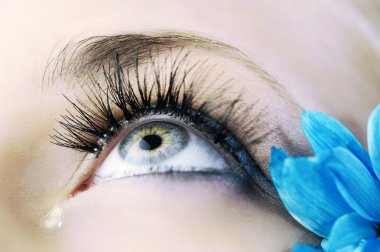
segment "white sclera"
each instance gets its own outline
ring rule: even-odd
[[[205,171],[225,170],[229,168],[229,166],[221,154],[203,138],[187,130],[189,135],[189,139],[187,145],[181,150],[173,156],[155,164],[148,164],[144,165],[136,164],[125,159],[123,159],[119,152],[119,144],[114,147],[102,164],[96,172],[94,178],[93,183],[98,184],[105,181],[119,179],[131,176],[155,173],[162,173],[170,171],[178,172]]]

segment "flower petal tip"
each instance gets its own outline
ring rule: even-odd
[[[365,165],[368,169],[372,170],[371,162],[368,154],[355,137],[346,127],[337,120],[321,112],[308,111],[304,111],[301,120],[301,126],[303,130],[305,135],[309,142],[315,154],[318,155],[323,152],[339,147],[343,147],[347,149],[360,159]]]
[[[374,110],[371,114],[368,121],[368,147],[372,165],[374,170],[374,172],[379,180],[380,180],[380,103]]]
[[[304,110],[301,117],[301,125],[306,125],[311,123],[321,118],[328,116],[321,112],[308,110]]]
[[[271,148],[271,154],[269,168],[271,173],[276,171],[283,166],[284,161],[288,158],[288,153],[287,155],[286,151],[281,148],[277,148],[273,146]]]
[[[272,146],[271,149],[271,154],[269,166],[269,170],[274,184],[276,185],[274,186],[279,186],[281,185],[280,181],[281,181],[283,169],[284,161],[288,158],[288,154],[281,148],[279,148]]]
[[[276,146],[272,146],[271,149],[271,160],[277,161],[281,161],[285,160],[288,156],[288,155],[284,149],[275,147]]]

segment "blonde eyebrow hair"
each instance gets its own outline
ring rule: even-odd
[[[137,58],[139,63],[143,63],[151,57],[155,53],[167,53],[173,50],[179,50],[185,48],[190,48],[201,49],[213,52],[237,62],[251,70],[270,85],[279,95],[289,102],[290,105],[298,107],[286,89],[281,85],[269,74],[257,65],[244,53],[238,49],[225,43],[189,33],[173,32],[161,32],[159,33],[138,33],[107,36],[97,36],[91,37],[75,42],[68,43],[56,56],[52,56],[49,60],[43,76],[43,83],[53,83],[56,79],[60,78],[68,82],[74,79],[82,79],[86,73],[102,72],[105,64],[108,65],[115,60],[115,55],[119,56],[120,64],[124,69],[128,69],[136,65]]]
[[[163,33],[129,34],[109,36],[97,36],[91,37],[75,42],[70,42],[55,56],[49,59],[44,76],[44,80],[51,81],[58,77],[67,77],[71,75],[76,76],[84,72],[98,70],[106,62],[112,62],[118,53],[122,67],[128,68],[135,64],[137,54],[140,61],[143,62],[151,56],[152,51],[163,53],[176,49],[190,47],[202,49],[216,52],[223,56],[236,60],[262,74],[269,78],[269,75],[252,62],[244,53],[234,47],[221,42],[192,34],[187,33],[169,32]]]

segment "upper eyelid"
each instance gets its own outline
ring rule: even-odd
[[[199,110],[207,103],[208,110],[212,110],[211,106],[218,107],[222,104],[224,108],[228,110],[227,117],[212,118],[222,123],[227,128],[226,123],[239,102],[240,112],[252,110],[252,106],[256,106],[256,101],[252,101],[247,105],[240,102],[240,96],[228,101],[222,99],[223,95],[231,90],[236,91],[236,86],[232,85],[226,86],[231,80],[222,78],[223,70],[214,70],[215,64],[209,64],[208,58],[189,64],[188,57],[192,50],[180,48],[176,53],[172,51],[168,54],[164,54],[151,50],[141,57],[139,52],[133,56],[134,65],[125,69],[118,54],[114,55],[113,66],[110,61],[101,67],[103,74],[101,80],[97,80],[96,74],[87,73],[91,81],[81,83],[89,102],[95,105],[95,109],[89,107],[83,99],[76,98],[74,102],[68,99],[74,108],[80,117],[71,114],[63,116],[60,124],[69,132],[69,137],[81,140],[81,131],[85,132],[82,128],[95,123],[98,130],[91,134],[101,141],[109,136],[107,129],[118,123],[122,117],[114,118],[114,112],[110,103],[119,107],[124,114],[124,120],[129,121],[130,111],[124,106],[138,104],[151,106],[154,102],[151,94],[152,90],[156,96],[179,92],[182,99],[190,101],[188,108],[198,110],[194,107],[196,96],[207,90],[207,101],[203,98],[196,101]],[[99,144],[95,144],[90,141],[85,140],[88,145],[79,148],[66,136],[57,131],[55,136],[53,136],[54,142],[64,146],[74,148],[88,152],[100,152]],[[132,95],[126,94],[136,100],[128,103],[128,99],[112,96],[120,88],[129,89],[121,92],[132,91]],[[249,130],[260,123],[262,115],[262,110],[249,120],[251,124]],[[150,71],[154,76],[153,83],[146,83],[147,73],[142,67],[146,70],[150,65]],[[251,131],[252,143],[266,135],[256,136]],[[216,76],[206,82],[211,72]],[[99,114],[108,120],[99,119]],[[211,113],[207,112],[203,114],[209,117]],[[105,111],[111,116],[105,116]],[[164,57],[163,62],[158,59]],[[160,76],[165,76],[163,81]],[[110,123],[107,118],[112,118]],[[102,123],[107,123],[103,128]],[[169,72],[166,66],[170,67]],[[121,83],[121,87],[116,87]],[[188,83],[184,83],[189,79]],[[74,127],[70,126],[74,123]]]
[[[119,55],[120,63],[123,69],[133,69],[137,61],[142,64],[152,56],[152,51],[156,51],[160,54],[170,54],[173,50],[192,49],[200,49],[206,52],[211,52],[228,59],[232,61],[236,61],[242,66],[253,72],[260,79],[282,98],[291,106],[295,108],[300,109],[282,85],[281,85],[262,69],[253,62],[243,53],[239,50],[231,46],[221,42],[198,36],[189,33],[168,32],[164,33],[130,34],[111,36],[100,36],[92,37],[76,42],[72,42],[68,44],[57,54],[53,53],[47,64],[44,74],[44,83],[48,85],[53,84],[57,79],[61,79],[70,87],[75,87],[77,83],[81,84],[91,82],[91,75],[98,75],[102,73],[104,65],[110,66],[115,61],[115,54]],[[247,104],[248,107],[256,101],[251,101],[251,104]]]
[[[245,55],[238,50],[222,43],[186,34],[159,34],[149,35],[134,34],[130,35],[125,35],[106,37],[98,37],[86,39],[77,44],[68,45],[57,58],[52,60],[46,70],[44,78],[46,83],[52,83],[56,77],[62,78],[71,86],[75,85],[69,83],[86,83],[89,71],[95,74],[103,72],[103,65],[110,65],[115,58],[115,53],[119,52],[121,57],[121,64],[124,69],[133,69],[133,66],[136,62],[136,55],[139,51],[139,63],[144,63],[145,60],[151,56],[153,48],[157,49],[162,54],[185,48],[189,49],[194,48],[198,48],[202,49],[206,52],[210,51],[238,63],[247,69],[253,71],[263,81],[264,85],[268,85],[282,97],[288,99],[286,92],[283,92],[283,87],[277,83],[274,79],[249,60]],[[249,120],[242,120],[249,129],[258,124],[254,114]],[[255,101],[251,101],[243,107],[248,111]],[[262,111],[259,111],[255,116],[259,116]],[[289,103],[294,104],[293,100],[289,100]],[[231,104],[234,99],[228,102]]]
[[[182,103],[182,111],[194,110],[209,117],[213,109],[222,107],[226,109],[222,117],[212,118],[226,126],[230,116],[239,108],[240,112],[251,110],[256,101],[246,106],[240,102],[240,96],[229,101],[222,99],[223,94],[228,92],[225,86],[231,79],[223,80],[221,77],[223,73],[213,69],[215,65],[208,64],[207,60],[197,62],[189,65],[187,59],[191,51],[182,49],[164,56],[164,61],[159,62],[160,55],[150,51],[148,55],[149,62],[141,62],[140,55],[135,55],[135,65],[125,74],[118,53],[114,59],[114,67],[110,64],[102,67],[103,75],[102,81],[90,74],[90,82],[81,84],[88,102],[92,103],[93,107],[88,106],[83,99],[77,98],[73,101],[68,99],[77,114],[71,113],[64,115],[59,122],[67,133],[56,132],[53,139],[56,144],[88,152],[98,153],[101,149],[102,144],[98,144],[91,140],[94,136],[99,141],[115,134],[109,128],[118,128],[118,124],[123,117],[116,118],[112,107],[118,107],[123,114],[125,122],[129,120],[135,111],[145,112],[143,107],[147,106],[152,109],[152,104],[164,106],[178,106]],[[139,73],[141,65],[147,69],[150,65],[153,76],[153,83],[145,82],[148,72]],[[249,120],[251,124],[250,129],[261,121],[262,111]],[[250,130],[249,134],[252,144],[267,134],[267,133],[256,136],[254,131]],[[207,90],[208,96],[198,100],[198,94],[203,93]],[[207,81],[210,72],[214,72],[215,77]],[[155,95],[158,102],[152,100]],[[169,65],[169,73],[167,73],[167,65]],[[178,101],[170,101],[170,99],[178,99]],[[208,111],[199,111],[205,109],[206,105]],[[199,108],[194,108],[197,102]],[[165,77],[163,81],[161,75]],[[82,133],[87,133],[84,137]],[[134,71],[133,75],[130,71]]]
[[[81,85],[85,85],[93,80],[93,76],[99,75],[104,70],[104,66],[111,66],[115,59],[115,55],[119,55],[120,66],[127,71],[132,70],[138,65],[143,64],[148,60],[160,56],[156,54],[152,56],[152,51],[157,52],[162,55],[167,54],[175,50],[181,50],[184,48],[199,48],[208,51],[215,52],[233,61],[238,61],[240,65],[246,67],[254,72],[268,85],[268,84],[282,97],[289,98],[281,85],[280,85],[269,75],[252,62],[246,55],[235,48],[226,44],[216,41],[190,34],[180,33],[159,33],[157,34],[128,34],[124,35],[91,37],[78,42],[66,45],[56,58],[52,58],[49,62],[44,75],[45,82],[50,83],[59,77],[63,79],[72,86],[79,82]],[[289,100],[290,104],[294,104],[293,100]]]

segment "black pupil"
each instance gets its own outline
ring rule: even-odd
[[[140,148],[144,150],[153,150],[159,147],[162,143],[162,139],[160,136],[153,134],[149,135],[147,135],[142,138],[139,143]]]

